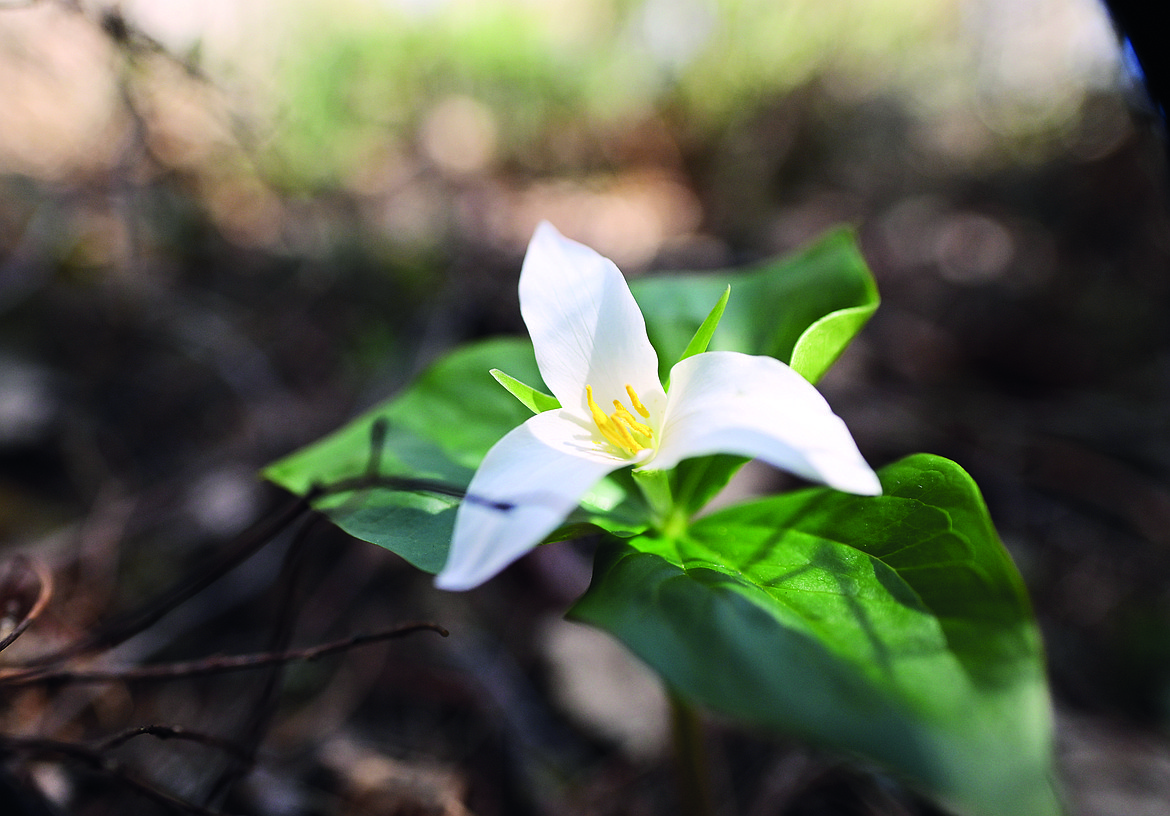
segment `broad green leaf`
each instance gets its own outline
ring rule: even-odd
[[[675,504],[684,510],[688,516],[698,512],[721,491],[735,474],[750,459],[726,453],[683,460],[671,473],[671,487]]]
[[[498,383],[514,396],[534,414],[555,409],[561,407],[559,401],[555,398],[526,384],[498,369],[493,368],[489,372]]]
[[[396,450],[413,438],[429,444],[431,455],[424,463],[426,470],[411,474],[420,477],[442,477],[433,470],[440,460],[467,470],[475,468],[492,444],[531,414],[495,382],[488,370],[502,366],[531,382],[541,382],[530,343],[517,337],[467,345],[438,361],[396,397],[373,408],[331,434],[269,466],[262,475],[295,493],[304,493],[312,486],[362,474],[370,457],[370,427],[376,419],[384,419],[391,429],[384,448],[390,462],[394,462]]]
[[[326,485],[366,474],[371,457],[372,427],[380,419],[387,429],[379,449],[379,475],[435,480],[459,491],[467,486],[476,467],[492,444],[532,414],[493,379],[489,370],[500,365],[530,382],[542,383],[529,341],[517,338],[492,340],[465,346],[438,361],[398,396],[368,411],[334,433],[267,467],[262,475],[292,492],[303,494],[315,485]],[[316,504],[349,534],[392,550],[425,571],[437,572],[445,562],[458,501],[449,496],[379,487],[345,494],[326,496]],[[622,536],[644,531],[646,514],[634,485],[617,473],[593,488],[556,538],[598,527]]]
[[[330,502],[317,505],[350,535],[384,547],[399,555],[418,568],[436,574],[446,562],[449,543],[453,532],[458,500],[449,496],[389,490],[378,488],[354,494],[350,502]]]
[[[512,376],[527,382],[542,384],[530,341],[509,337],[463,346],[438,361],[397,397],[386,403],[382,413],[393,426],[408,430],[437,444],[455,462],[471,469],[476,468],[489,448],[505,434],[528,418],[529,412],[497,384],[489,372],[493,368],[507,369]]]
[[[405,480],[430,480],[456,491],[467,486],[473,471],[454,463],[440,447],[412,432],[388,425],[381,437],[371,431],[385,411],[373,411],[361,417],[334,434],[270,466],[263,474],[274,482],[302,495],[315,485],[329,485],[366,474],[372,454],[378,457],[378,474],[383,477],[400,477]],[[457,498],[417,489],[394,490],[382,487],[326,495],[314,503],[351,535],[390,548],[421,569],[435,572],[443,565],[454,522]],[[380,443],[377,453],[371,450],[374,443]]]
[[[531,414],[493,380],[488,369],[500,364],[533,382],[540,382],[530,343],[520,339],[504,339],[468,346],[440,360],[397,397],[374,408],[332,434],[268,467],[262,475],[295,493],[306,493],[313,485],[326,485],[366,473],[371,454],[371,429],[377,420],[385,421],[387,430],[380,450],[380,475],[437,480],[457,490],[467,487],[475,467],[492,444]],[[425,571],[437,572],[445,562],[458,501],[448,496],[375,488],[323,498],[316,505],[350,534],[392,550]]]
[[[685,696],[742,720],[877,761],[958,812],[983,816],[1053,816],[1060,811],[1051,784],[1051,722],[1040,641],[1020,579],[994,530],[975,484],[955,463],[921,454],[881,470],[885,494],[866,499],[819,487],[739,505],[701,519],[678,541],[645,535],[611,547],[598,559],[593,584],[571,613],[613,633]]]
[[[849,343],[879,305],[878,291],[851,230],[838,228],[795,255],[767,261],[753,270],[656,276],[631,281],[631,289],[643,311],[651,341],[659,352],[661,375],[665,379],[670,365],[681,356],[695,330],[729,284],[733,291],[709,348],[773,356],[791,365],[813,383],[818,380]]]

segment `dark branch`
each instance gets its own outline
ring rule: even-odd
[[[181,581],[136,609],[100,623],[91,634],[61,649],[26,662],[24,666],[30,669],[59,663],[72,658],[114,647],[149,627],[175,608],[201,591],[254,554],[310,508],[310,503],[316,494],[312,490],[307,496],[293,500],[284,507],[241,533],[230,546],[194,577]]]
[[[132,728],[106,738],[93,744],[93,750],[103,752],[114,749],[139,736],[151,736],[163,740],[172,739],[197,743],[219,750],[236,757],[242,757],[241,747],[233,741],[198,732],[191,731],[179,726],[147,725]]]
[[[262,684],[247,720],[241,724],[238,738],[242,756],[228,764],[212,786],[204,800],[207,805],[218,801],[250,770],[269,723],[277,712],[285,662],[271,664],[266,670]],[[316,525],[323,522],[324,516],[312,515],[303,522],[285,553],[279,581],[280,590],[275,610],[275,622],[266,648],[269,653],[287,652],[292,640],[301,605],[297,603],[310,535]]]
[[[215,656],[198,660],[118,669],[79,671],[66,670],[56,671],[25,672],[0,678],[0,685],[14,687],[41,684],[122,682],[171,680],[255,669],[290,662],[310,662],[329,655],[361,646],[398,638],[420,631],[433,631],[445,637],[450,633],[444,628],[434,623],[412,623],[384,631],[355,636],[299,650],[257,653],[233,656]]]
[[[19,620],[14,627],[0,642],[0,651],[4,650],[16,640],[37,618],[44,609],[52,595],[52,584],[51,575],[43,565],[21,554],[17,554],[3,563],[3,573],[0,577],[0,589],[4,597],[6,619],[10,613]],[[27,596],[35,589],[35,595],[30,604]],[[28,581],[30,577],[35,581],[35,585],[30,587]]]
[[[1,736],[0,741],[0,753],[19,753],[29,757],[45,758],[58,757],[74,761],[131,790],[166,807],[197,816],[227,816],[223,812],[204,808],[178,798],[141,779],[120,763],[104,755],[100,750],[69,742],[40,738]]]

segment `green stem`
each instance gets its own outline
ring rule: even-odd
[[[713,816],[714,810],[706,752],[704,747],[701,721],[697,710],[672,690],[669,695],[671,710],[672,742],[680,807],[679,813],[685,816]]]
[[[635,481],[651,509],[660,527],[670,518],[674,509],[674,505],[668,472],[660,470],[645,470],[633,469],[632,474]]]

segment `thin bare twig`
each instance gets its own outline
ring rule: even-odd
[[[176,680],[186,678],[248,670],[289,662],[310,662],[326,656],[360,646],[394,639],[420,631],[433,631],[444,637],[449,635],[448,630],[434,623],[417,622],[378,632],[363,634],[302,649],[277,652],[268,652],[229,656],[215,656],[197,660],[117,669],[95,670],[47,670],[24,672],[0,678],[0,686],[14,687],[44,684],[64,684]]]
[[[16,603],[11,610],[6,607],[3,611],[7,619],[10,614],[19,620],[10,632],[0,640],[0,651],[4,650],[20,636],[42,612],[52,594],[52,582],[51,575],[44,565],[21,554],[18,554],[4,562],[5,571],[0,578],[0,585],[10,597],[5,599],[6,604]],[[30,605],[26,602],[22,605],[20,596],[27,593],[27,588],[21,586],[22,576],[18,573],[33,577],[36,582],[36,593]]]
[[[62,757],[79,763],[142,796],[172,809],[198,816],[228,816],[221,811],[212,810],[193,804],[157,788],[140,778],[122,764],[106,756],[101,750],[70,742],[41,738],[0,736],[0,755],[18,753],[30,757]]]
[[[428,493],[456,498],[506,513],[516,508],[512,502],[490,500],[485,497],[469,494],[462,488],[440,481],[427,479],[376,475],[363,475],[341,479],[318,487],[319,493],[317,497],[376,488],[382,488],[402,492]]]
[[[458,498],[504,512],[514,510],[514,505],[468,494],[463,489],[440,481],[379,474],[382,446],[386,431],[386,420],[378,419],[372,424],[370,456],[363,474],[313,486],[301,497],[296,498],[238,535],[231,545],[194,577],[180,581],[136,609],[102,622],[94,631],[69,645],[21,664],[23,668],[32,669],[59,664],[76,657],[112,648],[148,628],[172,610],[204,589],[253,555],[313,507],[314,502],[326,496],[379,488],[402,492],[421,492]],[[9,683],[17,680],[23,675],[15,674],[0,679],[0,683]],[[39,676],[39,672],[30,672],[30,676]]]
[[[171,726],[154,724],[127,729],[92,744],[93,750],[103,752],[114,749],[139,736],[151,736],[163,740],[173,739],[198,743],[238,757],[242,757],[242,748],[233,741],[200,732],[191,731],[180,726]]]
[[[296,498],[274,513],[261,520],[237,536],[231,545],[194,577],[180,581],[138,608],[103,622],[91,633],[77,641],[62,648],[24,663],[23,667],[30,670],[59,663],[86,654],[112,648],[148,628],[172,610],[205,588],[254,554],[310,508],[310,502],[322,492],[312,489],[306,496]]]
[[[221,800],[232,787],[249,772],[271,719],[275,716],[279,701],[279,693],[284,675],[285,661],[270,664],[250,716],[243,725],[239,739],[243,757],[230,762],[220,774],[204,801],[209,805]],[[294,634],[300,605],[296,603],[310,534],[316,525],[323,521],[323,516],[316,515],[306,518],[286,551],[278,585],[280,589],[274,615],[275,621],[267,647],[270,653],[283,652],[287,650]]]

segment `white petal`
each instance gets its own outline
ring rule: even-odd
[[[878,495],[882,491],[876,475],[865,462],[843,421],[833,413],[821,394],[793,369],[775,359],[732,352],[708,352],[682,360],[671,370],[671,385],[659,450],[646,467],[669,469],[685,458],[716,453],[728,453],[758,458],[810,480],[821,482],[841,490],[864,495]]]
[[[563,236],[546,221],[538,227],[529,246],[522,269],[519,288],[520,309],[531,336],[542,378],[563,407],[587,418],[584,387],[591,384],[599,405],[611,411],[611,400],[618,399],[628,405],[625,386],[631,384],[656,423],[665,407],[665,396],[658,377],[656,352],[648,340],[643,316],[617,266],[593,250]]]
[[[467,489],[470,497],[459,505],[448,561],[435,580],[440,589],[463,590],[478,586],[534,547],[569,515],[583,496],[600,478],[629,462],[597,450],[591,431],[562,408],[538,414],[507,434],[490,449]]]

